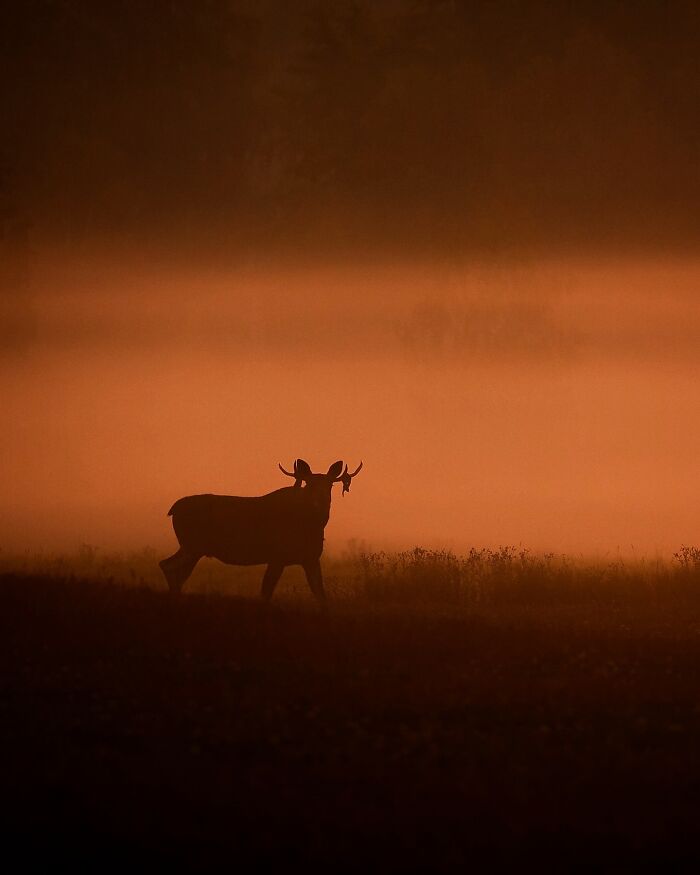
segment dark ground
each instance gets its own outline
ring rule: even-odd
[[[700,603],[570,607],[563,611],[523,607],[457,615],[345,605],[326,622],[314,612],[287,604],[264,613],[259,603],[222,596],[182,596],[104,583],[5,574],[0,577],[0,736],[4,847],[19,849],[26,864],[39,859],[94,865],[180,864],[199,869],[246,864],[305,864],[336,869],[401,870],[489,864],[630,867],[697,862],[700,804]]]

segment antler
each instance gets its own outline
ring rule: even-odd
[[[292,473],[283,468],[281,464],[278,463],[280,470],[286,475],[295,479],[294,488],[300,488],[302,484],[303,480],[299,470],[299,458],[294,463],[294,472]]]
[[[311,476],[311,470],[307,462],[301,459],[296,459],[294,463],[293,472],[294,473],[287,471],[279,462],[278,465],[281,471],[286,475],[295,479],[295,487],[300,487],[302,483]]]
[[[334,482],[342,482],[343,486],[342,495],[349,491],[350,485],[352,478],[356,476],[363,467],[363,462],[361,461],[358,467],[352,474],[348,472],[347,463],[343,472]]]

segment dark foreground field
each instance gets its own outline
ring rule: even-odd
[[[368,870],[557,862],[567,867],[632,865],[700,860],[700,599],[691,588],[629,599],[597,593],[560,604],[545,600],[462,607],[390,605],[346,599],[326,621],[304,600],[282,603],[267,613],[255,601],[207,593],[172,597],[158,590],[101,581],[7,573],[0,577],[0,730],[4,847],[19,849],[26,864],[38,858],[86,864],[176,863],[198,869],[268,863]]]

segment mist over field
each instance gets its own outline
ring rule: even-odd
[[[0,764],[4,856],[93,871],[97,860],[153,869],[358,872],[505,870],[698,871],[700,756],[700,4],[695,0],[554,2],[544,0],[25,0],[3,5],[0,36]],[[291,485],[279,461],[301,486],[252,502],[192,495],[257,496]]]
[[[50,253],[33,261],[20,294],[4,299],[15,342],[5,344],[0,366],[5,418],[1,442],[0,538],[3,548],[73,548],[82,542],[109,547],[169,546],[173,540],[166,512],[176,497],[193,493],[259,494],[286,485],[276,466],[301,456],[323,471],[335,458],[366,465],[348,497],[335,496],[326,547],[338,551],[352,537],[375,547],[521,544],[530,548],[600,555],[652,555],[695,542],[700,506],[695,487],[700,469],[695,442],[700,418],[696,381],[700,345],[699,264],[692,259],[562,259],[504,262],[268,263],[261,259],[210,265],[164,259],[111,259],[95,255],[68,261]]]
[[[71,548],[79,544],[168,547],[173,541],[165,511],[183,493],[259,494],[284,484],[276,466],[300,456],[323,469],[337,458],[366,465],[350,496],[334,502],[327,547],[358,538],[374,546],[522,544],[537,549],[612,554],[668,552],[697,539],[697,378],[700,332],[698,233],[700,227],[698,9],[694,3],[592,4],[420,2],[154,2],[147,10],[116,0],[101,5],[38,1],[15,7],[3,27],[0,78],[5,112],[0,157],[0,378],[4,419],[0,437],[0,549]]]

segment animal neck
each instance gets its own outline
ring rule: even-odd
[[[330,514],[331,496],[330,490],[315,489],[307,487],[304,491],[306,501],[312,512],[314,517],[325,524],[327,523]]]

